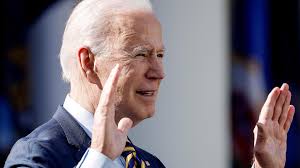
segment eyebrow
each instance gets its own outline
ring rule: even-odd
[[[153,50],[153,48],[146,45],[142,45],[140,46],[134,47],[132,51],[133,53],[142,52],[151,53]],[[164,52],[165,50],[164,46],[161,47],[161,48],[156,51],[158,52]]]
[[[157,51],[160,52],[165,52],[165,47],[163,46]]]
[[[134,53],[141,52],[145,52],[149,53],[153,50],[149,47],[145,46],[138,46],[134,48],[133,48],[132,52]]]

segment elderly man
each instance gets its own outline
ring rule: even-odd
[[[160,23],[155,16],[148,0],[84,0],[75,7],[68,21],[64,33],[60,56],[64,79],[70,83],[70,92],[66,97],[63,106],[59,106],[52,119],[36,129],[32,133],[16,142],[6,162],[5,167],[111,167],[115,168],[122,167],[130,168],[135,167],[164,167],[161,161],[156,157],[132,144],[127,135],[129,129],[145,119],[153,116],[155,109],[155,103],[160,83],[164,76],[163,65],[162,61],[164,53]],[[291,124],[295,108],[290,104],[291,94],[286,83],[280,88],[274,88],[268,97],[260,116],[255,132],[255,159],[254,166],[266,168],[283,167],[285,163],[286,143],[287,132]]]

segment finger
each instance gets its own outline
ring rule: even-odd
[[[268,96],[266,101],[263,106],[259,117],[259,122],[263,122],[268,119],[271,119],[272,118],[275,104],[279,96],[280,92],[279,88],[277,87],[273,88],[273,89]]]
[[[282,112],[279,119],[279,124],[282,128],[287,118],[288,113],[290,106],[291,97],[291,93],[289,90],[287,93],[287,96],[282,109]]]
[[[107,80],[106,81],[101,94],[97,110],[100,106],[102,108],[100,109],[106,108],[110,108],[110,106],[114,105],[114,95],[116,91],[116,87],[118,80],[121,69],[120,71],[120,68],[118,63],[111,71],[111,72]],[[109,111],[110,110],[101,110],[102,113],[105,113]]]
[[[129,130],[132,126],[133,123],[131,119],[129,118],[123,118],[119,121],[118,125],[118,129],[125,135],[123,136],[127,136]]]
[[[258,129],[256,125],[254,129],[253,128],[254,140],[254,146],[256,144],[257,136],[257,129]]]
[[[257,123],[254,131],[254,138],[255,136],[254,142],[254,146],[253,150],[254,154],[256,157],[264,153],[264,151],[263,153],[264,147],[267,142],[268,137],[266,127],[265,125],[261,123]]]
[[[295,111],[295,107],[292,105],[291,104],[288,112],[287,118],[284,125],[284,129],[287,133],[289,130],[294,116]]]
[[[282,113],[283,105],[286,99],[288,90],[288,85],[284,83],[281,88],[280,90],[280,94],[278,99],[275,105],[274,112],[272,119],[272,120],[277,121],[278,121],[280,114]]]

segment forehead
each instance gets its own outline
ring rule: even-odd
[[[160,23],[157,19],[152,13],[148,12],[141,12],[137,11],[135,12],[131,12],[116,14],[112,16],[111,20],[110,31],[114,41],[114,43],[117,47],[121,49],[130,50],[136,47],[141,46],[147,46],[147,48],[152,48],[158,50],[163,49],[163,45],[161,27]]]

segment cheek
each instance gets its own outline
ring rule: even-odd
[[[125,61],[121,63],[122,69],[121,75],[127,82],[129,79],[129,82],[134,83],[138,82],[142,79],[140,79],[143,75],[145,72],[147,66],[148,68],[147,62],[146,60],[140,59],[133,59],[131,60]]]
[[[119,86],[121,92],[127,96],[130,96],[127,94],[135,94],[135,90],[143,83],[145,71],[147,66],[143,61],[139,60],[132,60],[134,61],[129,61],[125,63],[127,64],[122,64],[122,71],[118,82]]]
[[[122,66],[122,70],[119,77],[118,83],[118,87],[117,89],[118,93],[121,97],[125,96],[126,97],[128,96],[128,92],[132,89],[129,89],[135,86],[134,81],[135,72],[131,62],[126,62],[126,64],[119,64]]]

